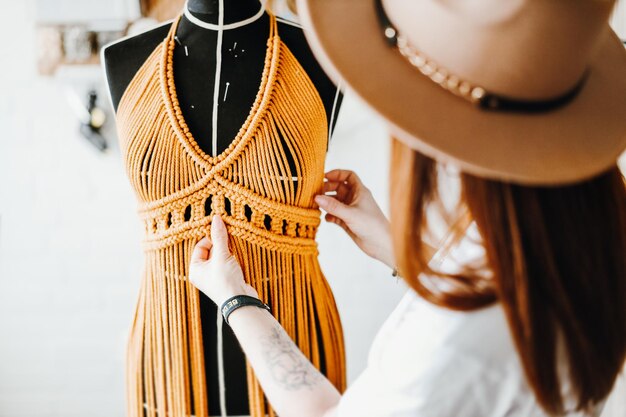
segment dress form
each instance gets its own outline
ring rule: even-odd
[[[220,82],[218,93],[217,144],[213,143],[212,126],[217,69],[216,46],[218,42],[218,31],[200,27],[185,16],[181,18],[177,32],[178,45],[174,51],[174,77],[182,112],[200,148],[209,155],[224,152],[242,125],[255,98],[260,83],[269,28],[269,17],[264,15],[254,21],[243,26],[223,31]],[[166,35],[170,25],[168,24],[113,45],[104,50],[104,61],[113,103],[116,108],[131,79],[154,48]],[[336,88],[321,70],[310,52],[300,29],[289,24],[279,24],[279,32],[284,41],[301,63],[316,86],[325,105],[328,120],[337,119],[332,115],[338,111],[341,98]],[[224,348],[226,395],[228,415],[247,415],[247,392],[244,356],[229,328],[224,326]],[[202,329],[204,340],[206,374],[211,415],[220,415],[217,366],[216,326],[215,322],[216,306],[206,298],[202,296]],[[218,25],[221,12],[224,24],[240,22],[257,14],[261,5],[257,0],[225,1],[223,12],[217,0],[189,0],[188,9],[194,17],[209,24]]]

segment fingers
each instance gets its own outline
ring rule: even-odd
[[[230,252],[228,246],[228,235],[226,227],[223,221],[219,215],[215,215],[212,220],[211,227],[211,239],[206,236],[203,238],[195,245],[191,255],[191,263],[195,263],[207,261],[213,252],[214,253],[226,257],[230,257]]]
[[[218,256],[226,257],[230,256],[230,252],[228,246],[228,233],[225,225],[222,218],[218,215],[214,215],[212,219],[211,226],[211,238],[213,245],[213,252]]]
[[[350,190],[351,186],[344,182],[331,181],[327,181],[323,183],[323,191],[324,193],[337,191],[338,192],[341,190]]]
[[[333,223],[337,225],[343,229],[352,239],[356,239],[356,235],[350,229],[344,221],[337,217],[329,213],[328,212],[325,216],[325,220],[331,223]]]
[[[315,201],[322,209],[331,214],[342,219],[349,215],[350,207],[341,202],[337,199],[330,196],[320,195],[315,196]]]
[[[348,205],[352,203],[354,198],[354,189],[350,187],[350,186],[343,182],[329,182],[324,182],[323,191],[324,194],[331,192],[335,193],[333,196],[337,199],[343,203]]]
[[[324,217],[327,222],[333,223],[345,229],[346,227],[345,222],[344,222],[339,218],[329,213],[327,213]]]
[[[362,182],[356,173],[350,170],[335,169],[330,171],[325,174],[325,178],[329,181],[336,182],[344,182],[352,186],[362,186]]]
[[[208,259],[212,245],[210,240],[206,237],[204,237],[196,244],[192,252],[191,259],[191,263],[202,262],[208,260]]]
[[[357,174],[352,171],[346,170],[333,170],[325,173],[326,180],[323,186],[323,193],[336,192],[335,198],[347,205],[351,205],[358,196],[363,192],[367,191],[367,189],[363,184]]]

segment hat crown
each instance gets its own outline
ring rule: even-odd
[[[426,0],[415,2],[403,0],[383,0],[384,7],[390,19],[411,45],[440,66],[461,78],[495,93],[518,98],[536,100],[553,98],[570,90],[581,80],[596,49],[598,42],[608,29],[607,23],[614,4],[613,0],[493,0]]]

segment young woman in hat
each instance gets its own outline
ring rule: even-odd
[[[369,192],[354,173],[339,170],[328,173],[324,191],[336,191],[333,196],[318,196],[317,203],[328,212],[326,219],[340,225],[366,253],[398,271],[411,289],[382,327],[370,351],[368,367],[342,395],[312,365],[266,310],[246,305],[264,306],[245,282],[236,260],[229,254],[227,229],[219,217],[213,220],[210,240],[199,241],[191,258],[190,281],[222,307],[272,405],[281,417],[326,416],[598,416],[626,358],[626,184],[615,162],[626,147],[626,51],[607,23],[614,1],[592,0],[481,0],[470,2],[455,0],[299,0],[299,12],[309,31],[310,43],[328,72],[348,85],[388,122],[392,137],[391,190],[391,224],[387,222]],[[456,205],[444,202],[451,182],[460,186]],[[447,219],[448,233],[438,234],[431,225],[436,217]]]

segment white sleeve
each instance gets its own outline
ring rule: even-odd
[[[524,390],[516,376],[496,372],[486,364],[470,356],[451,349],[443,349],[436,355],[431,356],[428,364],[419,364],[419,358],[405,362],[404,366],[386,368],[373,366],[368,367],[343,396],[338,407],[338,417],[490,417],[510,415],[533,415],[534,404],[524,404],[519,401],[529,397],[524,395],[520,396],[520,390]]]

